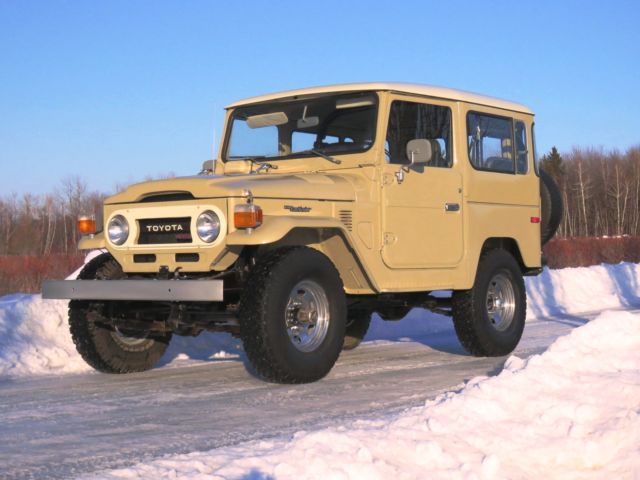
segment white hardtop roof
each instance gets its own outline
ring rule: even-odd
[[[370,82],[366,83],[355,83],[313,87],[286,91],[258,96],[247,98],[228,105],[226,108],[231,108],[295,96],[356,91],[391,91],[465,102],[500,108],[530,114],[534,114],[529,108],[521,104],[496,98],[450,88],[416,84],[393,82]]]

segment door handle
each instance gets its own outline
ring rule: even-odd
[[[445,203],[445,211],[450,212],[456,212],[460,210],[460,205],[457,203]]]

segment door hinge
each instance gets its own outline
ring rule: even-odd
[[[385,232],[383,236],[383,240],[385,245],[391,245],[396,242],[396,237],[393,233]]]
[[[395,181],[395,176],[392,174],[388,173],[384,173],[383,175],[383,179],[382,184],[385,185],[390,185],[394,183]]]

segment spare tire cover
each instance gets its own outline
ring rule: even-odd
[[[554,236],[561,222],[563,213],[563,204],[560,189],[552,177],[544,171],[540,169],[540,184],[541,206],[541,244],[544,245]]]

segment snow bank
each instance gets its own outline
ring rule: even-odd
[[[639,478],[640,467],[640,316],[624,312],[608,312],[554,342],[546,352],[524,360],[511,356],[499,376],[474,378],[457,392],[450,392],[397,416],[373,421],[357,421],[345,426],[312,432],[299,432],[291,439],[249,443],[223,449],[167,457],[129,468],[94,474],[88,478],[114,479],[151,478],[262,478],[294,479],[305,478],[365,478],[369,479],[454,478],[482,479],[495,478]]]
[[[90,370],[76,352],[68,331],[67,314],[67,301],[42,300],[39,295],[11,295],[0,298],[0,377],[83,372]],[[526,279],[529,300],[528,305],[528,319],[562,315],[569,315],[612,308],[640,306],[640,265],[628,263],[558,270],[545,270],[542,275]],[[237,358],[241,353],[240,342],[226,334],[206,333],[196,338],[175,336],[161,363],[162,366],[175,366],[215,360]],[[375,317],[365,340],[398,341],[421,338],[441,332],[451,332],[451,323],[448,318],[415,308],[402,322],[385,322]]]
[[[555,270],[544,269],[543,273],[536,277],[529,277],[525,278],[528,297],[528,318],[539,318],[548,316],[565,315],[616,308],[640,307],[640,265],[632,263],[621,263],[616,265],[606,264],[590,267],[570,268]]]
[[[60,300],[44,300],[36,295],[11,295],[0,298],[0,376],[21,376],[56,373],[77,373],[92,370],[77,353],[68,330],[67,309],[68,302]]]
[[[62,300],[44,300],[38,295],[10,295],[0,298],[0,378],[8,376],[19,377],[36,375],[94,372],[77,353],[69,332],[67,302]],[[159,365],[180,366],[196,362],[238,358],[241,349],[240,342],[227,334],[215,334],[206,332],[195,338],[175,336]]]

